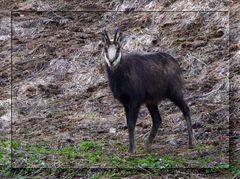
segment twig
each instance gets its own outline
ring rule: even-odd
[[[189,100],[197,98],[203,98],[210,95],[214,94],[221,88],[223,88],[221,87],[225,84],[223,83],[221,84],[220,84],[218,88],[209,92],[209,93],[204,94],[195,96],[192,96],[188,98],[186,99]]]
[[[6,64],[8,65],[4,65],[1,69],[0,72],[2,72],[11,67],[11,65],[10,64]]]

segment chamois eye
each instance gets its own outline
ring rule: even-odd
[[[117,45],[116,51],[119,52],[119,47]]]
[[[121,50],[120,49],[120,45],[118,44],[115,46],[117,47],[117,51]]]

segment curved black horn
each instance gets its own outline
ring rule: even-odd
[[[119,32],[119,34],[117,38],[117,42],[121,43],[122,39],[123,39],[122,32]]]
[[[102,34],[105,39],[107,43],[110,43],[110,40],[108,35],[105,29],[102,33]]]
[[[114,40],[116,43],[119,36],[118,34],[120,34],[120,30],[118,29],[115,30]]]

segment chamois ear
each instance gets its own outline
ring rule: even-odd
[[[120,31],[118,38],[117,37],[117,42],[122,45],[123,40],[123,36],[121,32]]]
[[[102,40],[105,45],[109,45],[110,44],[110,40],[108,35],[105,29],[102,33],[101,31],[102,39]]]

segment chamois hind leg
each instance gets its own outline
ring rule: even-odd
[[[178,106],[182,112],[187,124],[187,127],[189,139],[189,148],[193,148],[193,144],[192,139],[193,141],[193,135],[191,119],[190,110],[183,97],[183,95],[181,91],[177,91],[179,92],[172,93],[172,94],[169,98],[173,103],[174,101],[174,104]]]
[[[158,106],[156,105],[146,105],[150,113],[152,120],[152,126],[149,137],[148,138],[145,144],[145,148],[149,148],[153,142],[154,139],[156,135],[158,130],[161,123],[161,117],[159,113]]]
[[[137,120],[139,110],[140,106],[141,105],[132,104],[128,104],[130,105],[124,105],[126,115],[128,131],[129,138],[129,142],[128,153],[133,153],[135,152],[134,135],[135,128]]]

